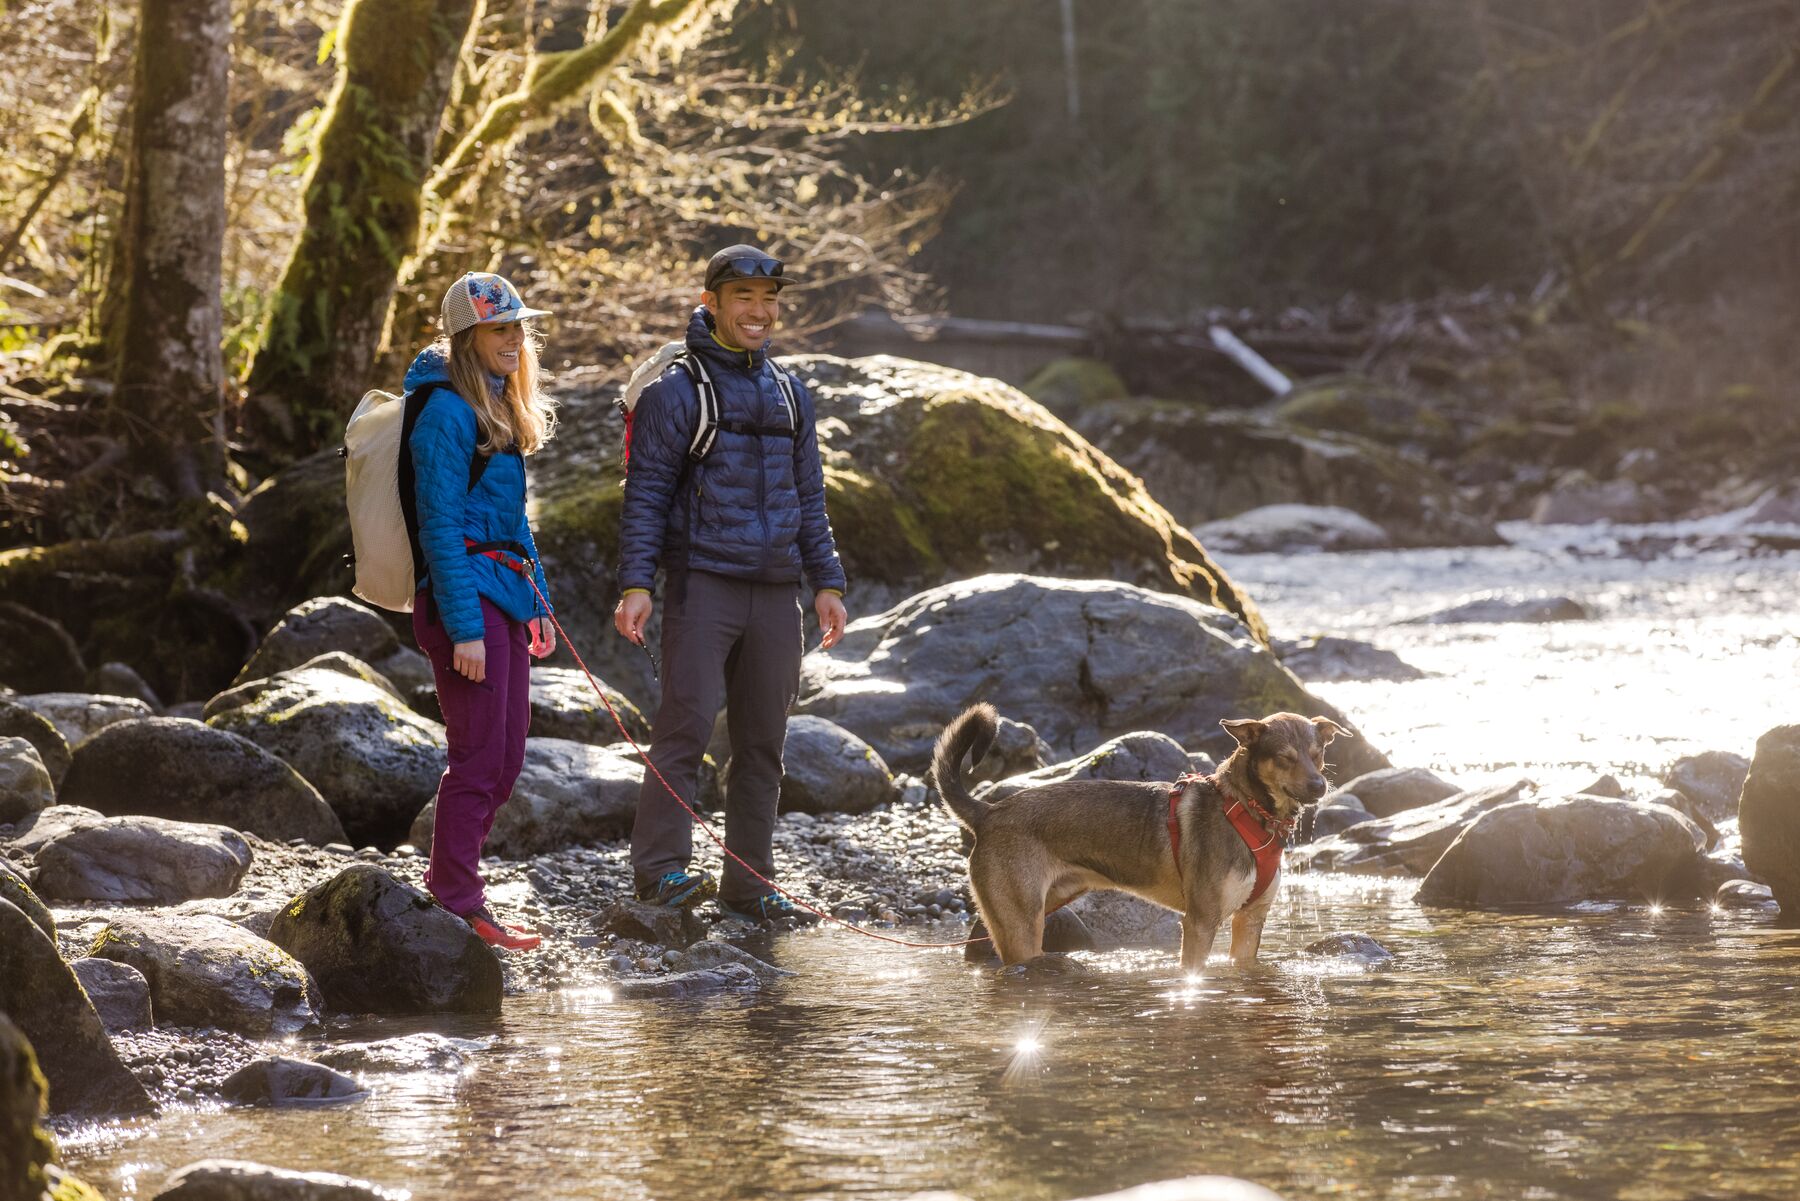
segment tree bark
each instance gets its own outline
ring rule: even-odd
[[[231,25],[230,0],[143,0],[134,67],[134,100],[126,206],[121,231],[123,277],[108,282],[118,295],[121,318],[113,351],[117,368],[111,412],[138,466],[168,483],[179,498],[196,498],[224,476],[220,423],[222,396],[222,321],[221,284]]]
[[[414,251],[419,238],[424,185],[453,79],[472,24],[477,0],[352,0],[344,13],[337,43],[341,64],[305,189],[305,229],[284,273],[253,362],[249,382],[250,424],[263,447],[281,457],[302,455],[337,437],[354,401],[365,391],[401,266]]]

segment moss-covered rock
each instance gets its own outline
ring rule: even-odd
[[[1026,394],[1060,416],[1069,417],[1088,404],[1128,396],[1130,390],[1111,366],[1100,360],[1084,357],[1071,357],[1053,361],[1038,371],[1023,387]]]
[[[1145,487],[1183,523],[1192,526],[1275,504],[1338,506],[1360,514],[1381,526],[1401,546],[1493,544],[1499,539],[1491,524],[1467,511],[1455,490],[1423,461],[1359,437],[1337,433],[1305,433],[1249,414],[1208,412],[1183,403],[1136,399],[1105,402],[1085,409],[1076,425],[1125,467],[1139,474]]]
[[[46,1189],[45,1167],[56,1160],[55,1142],[39,1123],[45,1112],[47,1086],[29,1041],[5,1015],[0,1013],[0,1197],[38,1199]]]
[[[1187,530],[1129,473],[1040,405],[1007,384],[947,368],[885,356],[853,360],[814,356],[785,358],[784,364],[806,381],[815,398],[827,483],[827,506],[850,579],[852,609],[862,613],[949,580],[1003,570],[1076,578],[1120,580],[1202,601],[1238,615],[1259,639],[1267,634],[1259,612]],[[643,653],[619,639],[611,626],[620,509],[619,423],[610,410],[610,392],[565,395],[562,433],[531,463],[534,523],[560,616],[592,668],[637,696],[655,693]]]
[[[0,899],[0,1007],[30,1040],[49,1083],[48,1102],[55,1112],[97,1115],[146,1113],[153,1108],[141,1085],[123,1065],[92,1005],[71,968],[60,957],[53,941],[13,904]]]
[[[53,942],[56,938],[56,929],[53,914],[37,895],[20,869],[4,858],[0,858],[0,899],[11,903],[28,916]]]

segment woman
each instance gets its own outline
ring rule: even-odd
[[[430,388],[411,434],[420,546],[425,570],[413,610],[414,633],[433,668],[448,741],[448,766],[440,782],[426,885],[438,902],[465,919],[487,944],[514,950],[537,946],[537,934],[499,921],[487,905],[478,863],[483,845],[522,768],[529,717],[530,658],[551,654],[556,644],[546,608],[548,594],[525,513],[526,485],[523,457],[539,450],[555,430],[554,404],[539,391],[538,336],[523,321],[548,314],[525,306],[511,283],[496,274],[468,273],[453,284],[442,301],[442,337],[415,357],[404,382],[408,394]]]

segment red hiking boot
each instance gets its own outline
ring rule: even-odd
[[[521,950],[537,948],[541,943],[541,936],[519,926],[501,923],[486,905],[462,916],[482,941],[488,945],[510,950]]]

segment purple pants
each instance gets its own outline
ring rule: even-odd
[[[438,787],[434,830],[425,886],[450,911],[463,916],[485,904],[484,886],[478,870],[481,851],[501,806],[508,800],[523,763],[530,714],[529,697],[530,664],[528,624],[511,619],[484,597],[481,601],[486,655],[485,681],[476,685],[453,667],[453,645],[425,591],[414,598],[413,627],[417,642],[432,664],[439,702],[447,729],[448,765]]]

